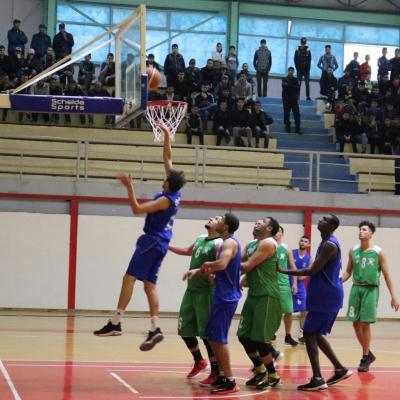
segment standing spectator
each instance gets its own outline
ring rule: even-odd
[[[245,107],[249,107],[251,106],[253,102],[252,97],[252,88],[250,84],[246,81],[246,76],[243,72],[239,75],[239,79],[235,85],[233,89],[233,93],[236,99],[243,98],[245,102]]]
[[[95,74],[95,66],[93,62],[91,62],[91,54],[89,53],[89,54],[85,55],[84,59],[79,65],[78,79],[78,83],[83,86],[83,90],[86,96],[88,93]]]
[[[186,134],[187,132],[187,144],[192,144],[192,138],[193,134],[198,135],[199,137],[199,141],[200,145],[204,145],[204,133],[202,129],[201,117],[200,116],[199,111],[199,107],[195,104],[194,104],[191,109],[191,113],[188,115],[186,123],[187,127]]]
[[[359,54],[358,52],[354,52],[353,56],[353,60],[345,67],[348,68],[350,70],[350,74],[353,79],[354,79],[356,84],[357,84],[360,78],[360,64],[358,61]]]
[[[225,59],[226,62],[229,75],[231,77],[232,83],[235,83],[236,79],[237,70],[239,66],[239,62],[238,58],[236,54],[236,50],[235,46],[231,45],[229,48],[229,52]]]
[[[55,56],[54,51],[52,47],[48,47],[46,52],[42,59],[43,70],[44,70],[52,66],[55,62]]]
[[[179,52],[178,45],[174,43],[171,47],[172,52],[166,56],[164,63],[164,73],[167,79],[167,85],[174,85],[175,82],[180,71],[185,71],[185,62],[183,56]]]
[[[334,103],[337,87],[337,78],[334,76],[332,68],[328,67],[326,71],[322,75],[320,79],[320,91],[321,95],[326,96],[327,100],[326,111],[330,111],[334,108]]]
[[[209,118],[213,112],[217,109],[217,105],[215,102],[213,95],[209,92],[209,88],[207,84],[202,84],[201,88],[201,92],[195,98],[194,104],[198,106],[202,122],[202,129],[203,133],[207,133],[208,122]]]
[[[215,113],[213,119],[213,128],[214,132],[217,136],[216,146],[222,145],[221,144],[223,137],[226,141],[226,145],[229,145],[230,139],[231,138],[230,131],[230,127],[231,121],[230,116],[230,112],[228,109],[228,104],[226,100],[222,99],[219,104],[219,108]]]
[[[231,112],[231,125],[233,130],[233,134],[234,142],[235,146],[244,147],[244,143],[241,138],[242,134],[247,137],[247,141],[248,147],[252,147],[252,142],[251,117],[248,109],[244,108],[245,102],[244,98],[239,98],[237,101],[235,110]]]
[[[64,96],[70,96],[75,97],[80,96],[84,96],[84,94],[82,90],[77,84],[74,80],[70,80],[66,89],[64,92]],[[84,114],[80,114],[79,116],[81,124],[85,125],[86,121],[85,116]],[[65,121],[68,124],[72,123],[71,122],[71,118],[70,114],[66,114],[64,115]]]
[[[282,79],[282,94],[284,114],[284,123],[286,128],[286,132],[289,133],[291,132],[290,121],[290,111],[292,111],[294,116],[295,124],[295,133],[301,134],[300,128],[301,120],[298,100],[300,95],[300,85],[298,79],[294,75],[294,68],[289,66],[287,76]]]
[[[10,75],[11,71],[11,63],[10,56],[6,55],[5,52],[5,47],[2,45],[0,45],[0,76],[9,75]]]
[[[229,80],[229,76],[225,74],[222,77],[221,82],[218,83],[215,89],[214,94],[217,99],[222,95],[222,91],[227,88],[230,92],[231,90],[231,83]]]
[[[40,58],[40,59],[45,55],[48,48],[52,46],[51,40],[50,36],[46,34],[47,28],[44,24],[40,24],[39,27],[39,32],[33,35],[32,38],[30,47],[34,49],[35,51],[36,57]]]
[[[74,45],[74,39],[72,34],[66,32],[64,23],[59,23],[59,32],[54,36],[53,41],[53,47],[55,55],[57,61],[72,53],[71,52]]]
[[[218,100],[219,104],[221,101],[225,101],[227,103],[227,107],[229,111],[233,111],[236,106],[236,101],[235,99],[228,88],[223,88],[222,93]]]
[[[326,45],[325,48],[325,54],[321,56],[319,60],[317,65],[319,69],[321,69],[322,73],[321,77],[322,76],[326,73],[328,68],[331,68],[334,72],[339,66],[335,56],[331,54],[331,45]]]
[[[311,58],[311,52],[309,48],[306,44],[308,40],[304,37],[300,40],[300,45],[295,52],[294,59],[295,66],[297,73],[297,77],[301,87],[302,78],[304,77],[306,89],[306,96],[307,100],[311,100],[310,95],[310,87],[309,82],[310,78]]]
[[[160,71],[160,67],[158,63],[155,61],[155,57],[154,54],[150,53],[147,58],[146,65],[148,67],[152,67]]]
[[[105,86],[115,86],[115,69],[114,54],[112,53],[108,53],[106,61],[102,62],[100,66],[99,81]]]
[[[377,78],[378,82],[380,82],[383,76],[387,75],[391,69],[391,64],[389,60],[387,58],[387,49],[385,46],[382,50],[382,55],[378,60],[378,64],[377,62],[378,67],[378,71]]]
[[[260,42],[260,48],[255,52],[253,60],[253,64],[256,71],[257,87],[257,92],[258,96],[263,97],[267,97],[267,88],[269,72],[272,66],[272,57],[271,53],[266,44],[266,40],[262,39]]]
[[[368,75],[371,76],[371,68],[369,64],[370,58],[369,54],[368,56],[367,54],[365,57],[365,62],[360,65],[360,80],[365,81],[367,80]]]
[[[196,60],[192,58],[189,62],[189,66],[185,69],[185,79],[189,82],[190,86],[189,92],[191,93],[200,91],[199,90],[200,78],[200,69],[196,67]]]
[[[44,81],[46,80],[42,79],[35,84],[33,85],[31,90],[33,95],[38,95],[45,96],[49,95],[49,85]],[[40,115],[44,118],[44,122],[48,123],[49,121],[49,114],[45,113],[41,113]],[[32,113],[32,120],[33,122],[37,122],[39,117],[38,113]]]
[[[201,85],[205,85],[204,84],[208,85],[210,90],[214,91],[216,86],[218,82],[217,77],[217,73],[215,69],[214,68],[214,63],[212,59],[208,59],[207,62],[206,66],[201,69],[200,74],[200,79]]]
[[[224,59],[224,57],[222,43],[218,42],[216,45],[216,51],[212,53],[211,58],[213,61],[213,65],[214,69],[218,70],[221,68],[221,64]]]
[[[251,114],[252,120],[252,126],[255,138],[256,144],[256,148],[259,148],[259,142],[260,138],[264,138],[264,148],[268,148],[269,144],[269,140],[271,137],[268,131],[268,126],[273,123],[273,118],[266,113],[261,107],[261,103],[256,100],[253,113]]]
[[[390,58],[391,72],[390,77],[390,81],[392,81],[395,79],[400,77],[400,50],[398,47],[395,51],[395,57],[391,59]]]
[[[21,51],[24,56],[25,52],[25,45],[28,41],[27,37],[23,31],[20,28],[21,21],[17,19],[14,19],[13,23],[13,27],[9,30],[7,35],[8,41],[8,55],[11,55],[10,56],[15,53],[15,48],[17,47],[21,48]]]

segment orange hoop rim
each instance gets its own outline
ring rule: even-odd
[[[157,100],[155,101],[148,101],[147,104],[147,108],[154,108],[159,106],[161,107],[171,105],[175,106],[179,106],[183,107],[187,106],[187,102],[183,101],[167,100]]]

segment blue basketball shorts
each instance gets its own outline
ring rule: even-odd
[[[337,316],[338,312],[325,313],[315,312],[310,311],[307,315],[304,323],[303,332],[306,333],[326,335],[330,333]]]
[[[238,304],[237,302],[233,302],[235,303],[214,304],[211,306],[211,310],[206,329],[205,334],[206,338],[210,341],[222,344],[228,344],[228,334],[231,323]]]
[[[126,274],[133,276],[139,280],[144,281],[148,281],[151,283],[156,284],[160,267],[163,260],[168,250],[168,242],[162,240],[156,237],[145,234],[138,238],[135,251],[130,261]]]
[[[297,295],[293,295],[293,307],[294,313],[306,311],[306,291],[301,291],[297,293],[295,294]]]

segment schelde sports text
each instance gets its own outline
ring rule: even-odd
[[[84,100],[78,99],[52,99],[51,102],[51,109],[57,111],[84,111],[85,109],[85,104]]]

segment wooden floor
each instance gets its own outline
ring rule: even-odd
[[[161,325],[166,338],[150,352],[141,352],[138,348],[148,328],[147,318],[128,316],[123,321],[124,335],[120,337],[101,338],[93,336],[92,331],[101,327],[108,320],[105,314],[79,314],[71,316],[61,313],[0,311],[0,400],[96,400],[161,399],[207,399],[222,396],[209,396],[209,390],[199,387],[197,382],[204,374],[190,381],[185,376],[191,367],[192,360],[184,344],[176,334],[177,318],[161,318]],[[283,378],[283,384],[278,388],[262,392],[253,391],[245,387],[244,382],[251,374],[249,361],[235,335],[238,320],[234,320],[231,330],[230,346],[232,362],[241,391],[230,399],[242,398],[291,400],[320,399],[398,399],[398,382],[400,378],[400,321],[382,321],[373,326],[373,337],[372,350],[378,358],[368,373],[357,373],[356,368],[360,358],[360,349],[357,343],[350,322],[336,321],[330,340],[341,361],[353,370],[353,376],[323,392],[315,393],[297,392],[296,386],[307,381],[311,374],[308,363],[305,347],[300,345],[295,348],[284,346],[282,325],[275,346],[285,354],[277,369]],[[328,377],[332,371],[326,359],[322,356],[323,374]],[[294,321],[293,334],[297,333],[298,321]]]

